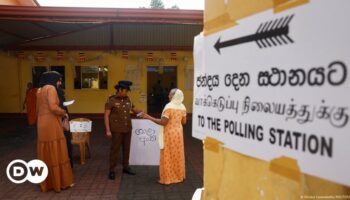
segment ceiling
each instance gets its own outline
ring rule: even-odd
[[[82,8],[69,8],[4,6],[0,6],[0,48],[6,50],[112,50],[117,50],[121,49],[130,50],[192,50],[193,46],[193,38],[201,32],[203,28],[203,11],[191,10],[151,9]]]

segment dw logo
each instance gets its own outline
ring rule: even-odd
[[[7,167],[6,171],[8,179],[14,183],[19,184],[24,182],[27,180],[32,183],[40,183],[44,181],[47,178],[48,174],[48,169],[46,165],[43,161],[36,159],[30,161],[30,162],[26,163],[25,161],[18,159],[11,161]]]

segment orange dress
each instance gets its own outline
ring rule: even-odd
[[[38,90],[37,97],[38,118],[37,125],[38,130],[37,149],[37,153],[38,159],[42,160],[48,167],[48,176],[44,182],[40,183],[41,190],[45,192],[53,188],[56,192],[60,192],[63,189],[69,187],[73,182],[73,176],[68,154],[66,141],[61,123],[61,118],[65,115],[65,111],[59,107],[59,101],[55,87],[47,85]]]
[[[163,112],[162,116],[168,118],[169,120],[167,124],[164,128],[164,148],[160,152],[160,167],[159,165],[160,173],[160,178],[159,182],[162,184],[167,184],[178,183],[184,181],[185,177],[185,158],[184,149],[183,128],[181,123],[182,119],[186,116],[186,111],[174,109],[168,109]]]
[[[27,115],[28,125],[34,125],[36,121],[37,116],[36,113],[36,97],[37,89],[34,88],[29,90],[26,93],[26,97],[25,104],[26,102]]]

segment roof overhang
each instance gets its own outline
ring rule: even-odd
[[[197,10],[188,10],[166,9],[136,9],[114,8],[81,8],[59,7],[36,7],[14,6],[0,6],[0,19],[12,20],[29,21],[61,22],[73,22],[82,23],[86,22],[95,23],[118,22],[133,23],[133,22],[140,23],[152,23],[195,24],[203,24],[203,11]]]
[[[124,49],[135,50],[192,50],[192,42],[189,42],[188,37],[192,37],[191,39],[202,30],[203,22],[203,11],[195,10],[155,9],[136,9],[114,8],[78,8],[56,7],[35,7],[13,6],[0,6],[0,48],[11,50],[75,50],[79,49],[92,50]],[[78,43],[74,42],[85,36],[89,36],[89,41],[97,41],[102,40],[100,44],[85,42]],[[150,40],[147,42],[141,42],[135,45],[134,38],[138,39],[141,41]],[[97,36],[92,36],[97,30],[101,34]],[[159,34],[168,35],[159,39]],[[104,35],[105,39],[99,39],[100,35]],[[130,39],[130,43],[124,42]],[[124,31],[119,31],[122,29],[128,29]],[[138,29],[136,34],[134,29]]]

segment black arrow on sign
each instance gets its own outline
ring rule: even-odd
[[[270,22],[261,23],[256,32],[256,33],[238,38],[222,42],[220,40],[220,36],[214,46],[214,47],[220,55],[220,49],[227,47],[241,44],[249,42],[256,42],[259,48],[264,48],[281,45],[285,44],[294,43],[294,41],[288,36],[289,32],[289,24],[294,16],[294,15],[284,17],[282,18],[269,21]]]

